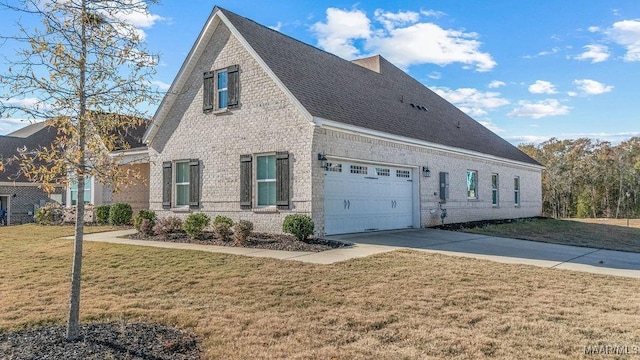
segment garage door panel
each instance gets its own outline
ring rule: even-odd
[[[411,227],[413,222],[413,185],[411,181],[411,171],[405,168],[345,162],[341,162],[341,171],[325,171],[325,233],[332,234],[394,229]]]

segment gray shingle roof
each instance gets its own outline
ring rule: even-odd
[[[535,165],[539,164],[514,146],[486,128],[419,82],[383,58],[379,58],[380,73],[375,72],[304,43],[227,10],[218,7],[262,59],[312,116],[382,132],[448,146],[482,153]]]
[[[55,139],[57,134],[56,130],[41,123],[37,124],[32,124],[9,135],[5,136],[0,136],[0,156],[6,160],[18,155],[18,148],[36,149],[41,146],[49,146]],[[13,161],[6,165],[4,171],[0,171],[0,182],[30,182],[25,177],[20,174],[20,167],[17,162]],[[12,136],[17,134],[19,136]]]
[[[29,125],[5,136],[0,136],[0,157],[6,160],[18,155],[18,148],[36,149],[40,147],[49,146],[53,143],[57,135],[57,131],[53,128],[42,123],[37,123]],[[114,130],[112,131],[124,140],[121,144],[116,144],[116,151],[126,149],[130,150],[137,149],[146,149],[146,145],[142,142],[142,138],[150,122],[146,121],[141,126],[128,128],[127,130]],[[29,182],[19,171],[20,167],[17,162],[13,161],[6,165],[4,171],[0,171],[0,182]]]

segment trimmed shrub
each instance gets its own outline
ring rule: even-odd
[[[173,216],[158,219],[153,227],[152,231],[156,234],[163,236],[167,236],[167,235],[181,231],[183,225],[183,221],[179,217]]]
[[[303,241],[313,234],[314,228],[314,224],[312,220],[309,216],[301,214],[296,214],[292,215],[287,215],[284,220],[283,225],[283,232],[292,234],[298,238],[298,240]]]
[[[53,221],[53,215],[52,211],[49,207],[45,206],[44,206],[37,209],[34,216],[37,223],[41,225],[47,225],[52,223]]]
[[[96,221],[98,224],[103,225],[108,224],[109,222],[110,208],[112,207],[109,205],[100,205],[95,207]]]
[[[140,227],[143,220],[147,219],[151,223],[151,227],[153,227],[154,226],[157,219],[156,214],[154,211],[150,210],[145,210],[143,209],[138,212],[134,218],[134,226],[136,230],[141,231]]]
[[[183,230],[193,239],[199,238],[203,235],[204,228],[210,224],[210,217],[203,213],[194,213],[189,215],[188,215],[182,226]]]
[[[111,206],[109,214],[109,224],[117,226],[126,225],[131,223],[133,213],[132,209],[130,205],[126,203],[116,203]]]
[[[149,236],[150,236],[154,235],[153,229],[155,224],[154,223],[154,222],[148,219],[142,219],[139,224],[138,231],[144,235]]]
[[[43,225],[57,224],[62,223],[63,208],[60,204],[56,203],[47,203],[42,207],[38,208],[35,213],[34,216],[36,223]]]
[[[242,243],[246,242],[251,233],[253,229],[253,223],[249,221],[245,220],[241,220],[233,226],[234,232],[233,236],[235,241]]]
[[[232,219],[226,216],[219,215],[214,219],[213,226],[216,237],[224,241],[228,240],[231,234],[231,229],[234,224]]]

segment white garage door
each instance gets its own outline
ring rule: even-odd
[[[398,229],[412,227],[413,221],[413,184],[412,171],[408,168],[396,167],[358,163],[333,161],[328,163],[325,173],[325,234],[337,234],[383,230]]]

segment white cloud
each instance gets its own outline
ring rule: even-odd
[[[131,25],[136,28],[137,33],[141,39],[146,39],[146,34],[144,30],[152,27],[159,21],[166,20],[159,15],[149,13],[147,9],[143,10],[137,9],[128,9],[127,5],[121,6],[114,2],[108,2],[101,12],[107,17]]]
[[[640,132],[631,132],[609,133],[599,132],[601,133],[571,133],[547,135],[528,135],[506,136],[504,138],[513,144],[519,144],[528,143],[539,144],[552,138],[556,138],[560,140],[584,138],[589,138],[593,140],[597,140],[608,141],[615,145],[634,137],[640,136]]]
[[[12,132],[17,130],[30,124],[29,120],[25,119],[15,118],[0,118],[0,135],[5,135]]]
[[[280,32],[281,29],[283,24],[282,22],[278,21],[276,25],[274,26],[270,26],[268,27],[276,31]]]
[[[165,91],[169,89],[171,85],[171,84],[166,83],[158,80],[155,80],[151,81],[151,84],[157,87],[158,87],[158,89]]]
[[[416,23],[419,19],[420,13],[410,11],[394,13],[385,11],[381,9],[375,9],[374,16],[375,20],[383,24],[383,25],[388,31],[392,30],[397,27]]]
[[[445,87],[434,87],[432,90],[447,100],[455,105],[470,116],[474,117],[487,115],[488,111],[500,107],[510,104],[508,100],[501,97],[499,92],[482,92],[473,88],[462,88],[453,90]]]
[[[606,85],[597,81],[589,79],[580,79],[574,81],[573,84],[585,95],[597,95],[613,91],[614,86]]]
[[[537,119],[549,116],[567,115],[571,108],[565,105],[563,105],[556,99],[548,99],[535,102],[525,101],[519,101],[517,107],[506,115],[510,117],[527,117]]]
[[[559,52],[561,48],[555,47],[550,50],[548,50],[542,51],[537,54],[539,56],[543,56],[555,54]]]
[[[502,86],[506,86],[505,82],[503,81],[497,80],[493,80],[493,81],[489,83],[490,84],[486,86],[490,89],[496,89]]]
[[[583,47],[586,51],[579,55],[574,58],[580,60],[589,60],[593,63],[597,63],[602,62],[607,60],[610,56],[609,50],[607,46],[595,44],[587,45]]]
[[[578,96],[578,93],[574,91],[569,91],[568,90],[567,95],[573,97]]]
[[[495,133],[500,133],[506,131],[502,128],[501,128],[494,123],[490,121],[478,121],[480,124],[484,126],[488,129]]]
[[[612,27],[606,30],[605,33],[616,43],[625,47],[627,51],[624,57],[624,60],[629,62],[640,61],[640,19],[636,19],[632,20],[625,20],[614,23]]]
[[[593,33],[601,31],[599,30],[601,29],[597,26],[590,26],[588,29],[588,31]]]
[[[532,84],[528,87],[528,91],[533,94],[553,94],[557,93],[556,88],[555,90],[555,85],[550,82],[541,80],[537,80],[534,84]]]
[[[434,71],[428,75],[429,78],[434,79],[439,79],[443,76],[442,75],[440,72]]]
[[[376,27],[362,10],[344,10],[328,8],[326,22],[317,22],[311,28],[318,39],[318,45],[325,50],[347,59],[351,59],[361,55],[363,50],[372,53],[379,53],[398,66],[405,68],[417,64],[430,63],[442,66],[454,63],[461,63],[467,68],[474,68],[479,72],[491,70],[497,65],[490,54],[479,50],[482,44],[477,33],[459,30],[445,29],[433,23],[420,22],[419,13],[409,11],[393,13],[377,9],[373,19],[380,25]],[[354,45],[356,40],[363,40],[362,50]]]
[[[353,45],[354,40],[359,39],[366,39],[371,36],[370,21],[366,14],[360,10],[354,10],[350,11],[333,8],[328,8],[326,11],[327,16],[326,23],[318,22],[313,25],[312,28],[318,38],[318,45],[325,50],[343,58],[352,59],[359,55],[360,51]]]
[[[444,16],[448,15],[447,14],[441,11],[433,10],[422,10],[421,9],[420,14],[428,17],[434,17],[438,18]]]

